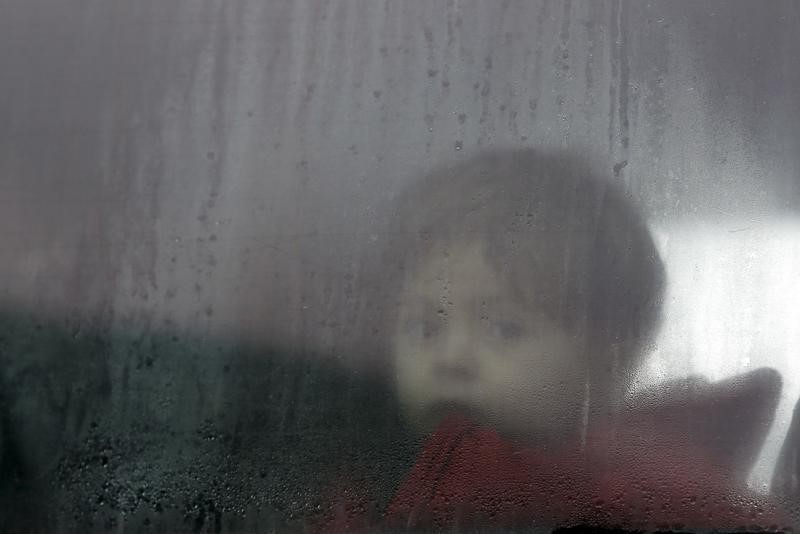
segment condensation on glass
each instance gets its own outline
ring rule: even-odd
[[[800,494],[800,207],[800,69],[796,60],[800,7],[793,1],[470,1],[400,2],[359,0],[63,2],[5,2],[0,19],[0,450],[0,531],[292,532],[517,529],[590,526],[653,530],[798,528]]]

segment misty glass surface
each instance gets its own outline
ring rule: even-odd
[[[146,532],[532,531],[581,526],[646,530],[786,530],[800,526],[800,104],[800,4],[791,0],[615,1],[163,0],[0,1],[0,517],[3,532]]]

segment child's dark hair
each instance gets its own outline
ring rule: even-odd
[[[629,370],[655,332],[659,320],[665,279],[663,266],[645,222],[623,192],[609,180],[601,180],[586,161],[567,154],[518,149],[485,151],[455,164],[442,166],[403,192],[391,211],[380,281],[390,308],[382,315],[384,336],[391,332],[394,303],[404,280],[433,249],[464,240],[482,240],[486,245],[487,259],[511,285],[514,291],[541,304],[551,317],[576,332],[587,334],[589,354],[599,348],[624,347],[619,363]]]

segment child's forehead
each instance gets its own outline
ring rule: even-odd
[[[460,241],[435,247],[420,259],[407,275],[404,292],[407,298],[437,301],[443,299],[456,299],[493,307],[513,305],[524,306],[530,295],[524,295],[519,290],[518,274],[511,269],[504,269],[501,262],[491,261],[490,249],[485,241],[478,239]],[[524,281],[528,290],[534,289],[537,281],[529,279]],[[539,293],[545,292],[543,287],[535,289]]]
[[[476,239],[465,239],[453,242],[442,242],[435,245],[425,252],[413,265],[408,275],[409,281],[415,285],[437,285],[443,281],[461,277],[473,277],[485,279],[492,285],[499,284],[499,274],[494,266],[490,264],[487,255],[487,245],[484,240]]]

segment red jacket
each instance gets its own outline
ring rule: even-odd
[[[698,413],[708,419],[704,426],[714,428],[714,414],[704,413],[703,409],[728,410],[748,397],[735,385],[725,384],[709,392],[673,402],[661,400],[656,407],[631,410],[612,427],[590,431],[583,447],[579,443],[565,444],[557,451],[526,447],[505,439],[496,432],[457,414],[446,419],[426,441],[411,470],[400,483],[388,507],[380,514],[370,514],[369,488],[353,484],[339,495],[323,531],[417,530],[488,527],[512,528],[586,525],[632,529],[776,529],[787,528],[789,518],[766,498],[750,491],[729,464],[730,459],[724,452],[708,450],[705,440],[686,437],[686,421]],[[752,411],[754,402],[751,395],[746,407]],[[754,383],[745,381],[745,390]]]

